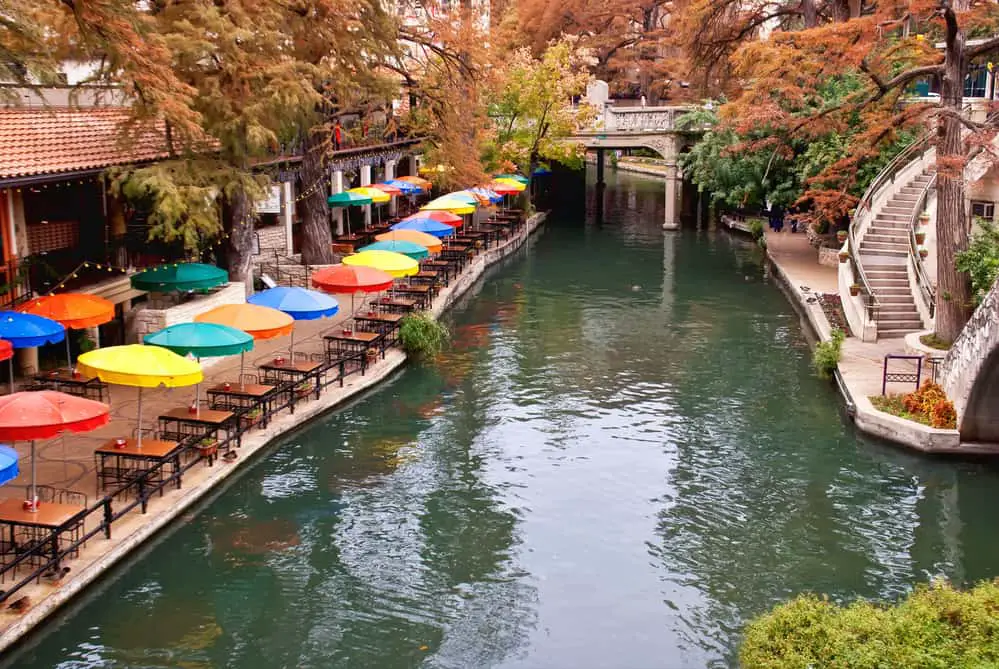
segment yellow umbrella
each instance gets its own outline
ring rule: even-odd
[[[517,190],[517,192],[522,192],[526,189],[526,185],[514,179],[506,178],[499,178],[494,180],[494,183],[502,184],[508,186]]]
[[[380,204],[385,203],[390,201],[391,197],[389,194],[379,189],[367,187],[350,188],[347,192],[354,193],[371,199],[373,203]]]
[[[446,211],[461,215],[475,213],[477,207],[473,204],[470,204],[468,201],[451,198],[445,196],[431,201],[421,207],[421,210],[442,211]]]
[[[403,230],[393,230],[389,232],[377,235],[375,238],[379,241],[406,241],[418,244],[427,248],[431,254],[437,253],[441,251],[442,245],[441,240],[433,235],[415,230],[401,229]]]
[[[342,261],[343,265],[371,267],[387,273],[396,278],[408,276],[415,274],[419,271],[419,266],[417,261],[405,255],[389,251],[374,250],[365,251],[345,257]]]
[[[160,387],[183,387],[200,383],[203,379],[203,373],[198,363],[159,346],[148,346],[133,344],[96,349],[80,355],[77,361],[77,367],[82,374],[95,376],[107,383],[138,387],[138,445],[142,440],[142,389]]]

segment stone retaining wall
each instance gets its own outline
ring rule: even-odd
[[[157,300],[146,303],[133,310],[128,335],[130,341],[141,341],[142,337],[174,324],[192,322],[195,316],[218,306],[229,304],[238,304],[246,301],[244,282],[232,282],[218,291],[208,295],[200,295],[180,304],[156,308]]]

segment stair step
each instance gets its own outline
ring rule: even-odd
[[[878,323],[879,335],[883,327],[885,330],[905,330],[910,332],[923,329],[922,321],[918,319],[908,319],[900,320],[879,318]]]
[[[883,305],[898,305],[896,304],[914,305],[912,298],[911,292],[907,290],[904,293],[894,294],[889,293],[887,294],[880,290],[876,289],[874,291],[879,301]]]
[[[894,339],[903,338],[916,329],[921,330],[922,326],[915,329],[882,329],[879,324],[877,332],[878,339]]]
[[[879,299],[881,305],[880,310],[881,318],[885,320],[903,320],[909,318],[918,319],[919,315],[918,311],[913,303],[907,305],[894,302],[888,303],[883,302]]]
[[[908,236],[904,230],[900,230],[895,234],[880,232],[869,232],[864,237],[862,243],[877,243],[904,244],[908,244]]]
[[[878,221],[869,227],[865,236],[873,234],[880,234],[901,235],[908,239],[908,225],[902,222],[886,221]]]

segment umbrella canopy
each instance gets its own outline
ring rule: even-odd
[[[332,208],[368,205],[372,203],[372,198],[348,191],[330,195],[327,199],[328,206]]]
[[[448,197],[442,197],[431,201],[421,207],[421,210],[435,210],[448,211],[455,214],[471,214],[475,212],[476,206],[467,201]]]
[[[285,313],[273,308],[248,303],[221,305],[220,306],[198,315],[193,319],[197,322],[214,323],[228,326],[248,333],[256,339],[268,339],[290,334],[293,327],[293,318]]]
[[[71,329],[81,329],[98,326],[109,322],[114,319],[115,309],[113,302],[98,296],[79,293],[65,293],[36,297],[17,308],[19,312],[32,314],[54,320]]]
[[[537,167],[533,170],[532,175],[542,175],[551,174],[551,170],[547,167],[542,165]]]
[[[350,255],[343,259],[343,264],[354,266],[365,266],[380,270],[394,277],[403,277],[415,274],[420,270],[417,261],[405,255],[389,251],[377,250],[372,250]]]
[[[449,193],[444,196],[446,198],[452,198],[468,202],[474,205],[489,205],[489,198],[472,192],[469,190],[462,190]]]
[[[496,180],[509,180],[517,182],[525,186],[530,182],[526,177],[518,174],[498,174],[493,177]]]
[[[288,287],[280,286],[254,294],[247,300],[252,304],[276,309],[289,315],[295,320],[311,320],[334,316],[339,310],[339,304],[335,299],[321,292],[298,287]]]
[[[434,236],[438,238],[450,236],[455,233],[455,228],[449,225],[432,220],[422,219],[407,219],[391,226],[392,231],[415,231]]]
[[[406,241],[394,240],[396,241],[378,241],[374,243],[363,247],[359,249],[360,253],[375,251],[383,251],[392,252],[404,255],[415,260],[419,260],[429,256],[429,252],[428,248],[417,243]]]
[[[516,195],[525,190],[519,185],[515,186],[508,183],[498,182],[495,181],[489,184],[489,189],[502,196],[511,195]]]
[[[199,263],[174,263],[158,266],[141,272],[131,277],[131,286],[136,289],[152,292],[170,292],[206,289],[227,283],[229,279],[227,272],[215,266]]]
[[[498,203],[503,200],[503,196],[494,190],[484,187],[469,188],[470,192],[480,195],[488,199],[492,203]]]
[[[453,227],[459,227],[463,224],[464,220],[461,216],[445,211],[423,211],[411,215],[404,218],[403,221],[423,220],[429,220],[446,224]]]
[[[391,196],[398,196],[406,194],[403,189],[388,183],[378,183],[372,185],[371,188],[379,190]]]
[[[44,390],[38,391],[19,392],[0,397],[0,440],[30,440],[51,438],[65,432],[83,432],[95,429],[108,423],[110,407],[103,403],[55,391]]]
[[[28,348],[61,342],[65,337],[66,328],[60,323],[51,319],[36,315],[10,311],[0,311],[0,338],[7,340],[15,348]]]
[[[157,332],[147,335],[143,338],[144,344],[162,347],[181,355],[192,355],[197,358],[230,356],[252,350],[255,341],[250,334],[227,326],[214,323],[181,323],[163,329]]]
[[[4,340],[0,340],[0,361],[8,360],[12,358],[14,354],[14,348],[11,342]]]
[[[395,180],[404,181],[413,184],[427,191],[429,191],[432,187],[432,182],[421,177],[415,176],[400,176]]]
[[[385,182],[385,185],[391,186],[396,188],[406,195],[417,195],[425,192],[425,189],[418,184],[400,179],[393,179]]]
[[[499,178],[494,180],[490,186],[495,189],[495,185],[504,185],[509,186],[517,191],[518,193],[526,190],[526,185],[517,180],[508,178]]]
[[[431,234],[410,229],[397,229],[389,232],[380,234],[374,238],[379,241],[406,241],[415,243],[425,247],[432,254],[440,252],[442,244],[439,238]]]
[[[370,198],[371,201],[376,204],[382,204],[390,201],[391,197],[388,193],[375,188],[367,187],[350,188],[347,192]]]
[[[14,479],[19,475],[18,460],[18,455],[15,449],[4,445],[0,445],[0,485],[4,484]]]
[[[336,293],[379,292],[391,288],[394,278],[388,273],[364,265],[350,266],[341,264],[326,268],[313,273],[312,278],[313,286],[327,292]]]
[[[147,346],[135,344],[98,349],[82,354],[76,362],[82,373],[96,376],[105,382],[143,388],[164,387],[183,387],[200,383],[203,376],[200,366],[195,362],[161,346]]]

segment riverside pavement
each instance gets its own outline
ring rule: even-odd
[[[78,557],[65,561],[71,572],[55,580],[45,578],[18,591],[11,600],[28,597],[27,610],[11,611],[6,605],[0,606],[0,652],[4,651],[108,569],[177,518],[183,518],[184,511],[217,488],[244,463],[265,452],[271,442],[382,381],[407,361],[403,351],[392,347],[362,375],[348,376],[342,388],[334,385],[324,390],[320,399],[299,402],[293,415],[286,411],[276,415],[266,427],[244,433],[236,461],[218,458],[213,466],[194,466],[184,476],[181,490],[169,486],[162,495],[151,498],[145,515],[136,509],[114,523],[111,540],[98,535],[83,546]],[[69,435],[36,443],[38,484],[77,490],[88,494],[88,505],[98,500],[94,449],[113,438],[131,435],[136,425],[137,389],[114,385],[111,389],[111,420],[108,425],[85,435]],[[437,317],[481,277],[486,268],[515,252],[542,223],[545,214],[537,214],[514,236],[478,254],[448,286],[440,290],[431,310]],[[322,353],[324,333],[341,325],[349,316],[350,295],[336,295],[343,311],[330,319],[296,322],[295,352]],[[144,426],[152,428],[158,415],[172,408],[190,406],[195,396],[195,387],[143,390]],[[204,361],[204,388],[226,381],[235,382],[239,372],[239,356]],[[257,364],[271,361],[280,352],[287,356],[288,337],[256,342],[254,350],[246,355],[246,372],[253,373]],[[25,498],[25,473],[16,482],[0,488],[0,498]],[[27,443],[16,445],[26,473],[30,455]]]

